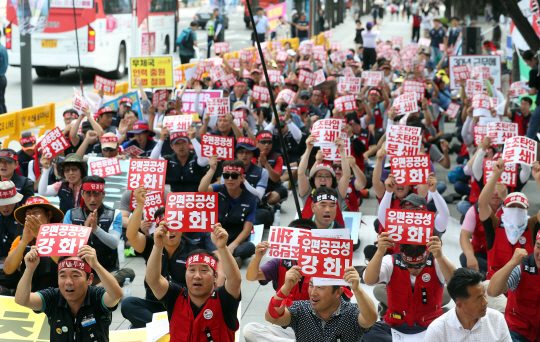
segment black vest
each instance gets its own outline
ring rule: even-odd
[[[81,191],[77,199],[75,199],[75,195],[73,190],[67,181],[63,181],[57,195],[60,200],[60,210],[65,214],[71,209],[80,207],[81,199]]]
[[[94,233],[91,233],[88,242],[88,244],[96,250],[98,261],[104,268],[108,269],[118,267],[118,255],[117,248],[113,249],[104,244],[100,239],[96,237]],[[98,227],[102,229],[106,232],[108,232],[115,218],[115,210],[102,204],[102,205],[98,210]],[[76,225],[83,226],[88,216],[84,209],[79,207],[71,210],[71,218],[72,224]]]
[[[22,235],[23,230],[24,226],[20,225],[15,219],[14,212],[20,205],[16,204],[14,210],[11,215],[7,216],[0,215],[0,258],[7,257],[9,251],[12,244],[16,237]]]
[[[219,195],[218,212],[218,220],[227,231],[229,233],[228,244],[234,241],[242,231],[247,216],[246,211],[250,211],[250,206],[257,200],[256,196],[250,193],[247,189],[243,188],[241,194],[233,208],[230,208],[230,203],[227,189],[225,185],[220,185],[217,191]]]
[[[259,166],[252,163],[251,163],[245,173],[247,182],[253,187],[256,188],[258,184],[262,177],[263,169],[263,168]]]
[[[289,130],[284,136],[285,146],[287,150],[289,157],[290,161],[292,162],[299,159],[303,155],[303,151],[300,147],[300,144],[293,138],[292,134]],[[281,146],[281,142],[278,133],[274,132],[273,135],[273,150],[278,153],[283,154],[283,147]]]
[[[271,167],[274,168],[278,160],[281,155],[278,153],[272,152],[267,156],[267,160]],[[270,177],[268,179],[267,187],[266,191],[267,193],[275,190],[281,185],[281,182],[276,182],[272,181]],[[281,170],[277,172],[281,172]]]
[[[188,159],[183,167],[176,154],[173,154],[172,158],[167,161],[166,184],[170,184],[172,192],[198,192],[199,184],[206,173],[209,167],[202,167],[198,165],[195,153],[190,153]]]
[[[15,171],[12,176],[10,180],[13,182],[16,188],[18,193],[22,194],[24,196],[22,200],[18,203],[23,206],[25,202],[29,197],[34,195],[33,187],[33,183],[29,178],[20,175]],[[29,181],[32,185],[32,194],[26,194],[22,191],[25,186]]]
[[[34,160],[33,156],[28,156],[22,149],[17,153],[18,159],[18,161],[22,175],[27,177],[28,175],[28,166],[30,161]]]

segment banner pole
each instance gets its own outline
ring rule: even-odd
[[[75,1],[77,0],[72,0],[73,10],[73,14],[75,27],[76,43],[77,48],[78,64],[78,69],[80,86],[82,95],[84,95],[83,82],[81,65],[80,60],[80,53],[79,46],[78,33],[76,16],[75,7]],[[94,39],[94,43],[95,45],[95,41]]]
[[[277,129],[283,152],[283,156],[287,167],[290,183],[291,181],[291,188],[296,207],[297,213],[299,218],[302,218],[299,201],[294,183],[294,179],[291,168],[289,158],[284,139],[281,129]],[[259,38],[256,31],[256,27],[253,16],[250,1],[246,0],[246,4],[248,9],[249,14],[254,36],[255,37],[260,57],[267,86],[269,88],[271,83],[267,72],[266,63],[261,47],[260,43]],[[276,122],[279,126],[279,116],[277,111],[274,97],[272,91],[269,89],[270,102]]]

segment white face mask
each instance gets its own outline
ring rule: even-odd
[[[523,208],[511,208],[503,207],[503,213],[502,220],[506,233],[508,239],[511,244],[515,244],[521,236],[527,227],[528,219],[531,217],[527,215],[527,210]]]

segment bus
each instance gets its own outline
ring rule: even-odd
[[[49,14],[44,32],[31,34],[32,65],[39,77],[58,77],[62,71],[79,67],[75,26],[76,21],[80,55],[80,64],[82,69],[105,72],[110,78],[119,79],[126,73],[130,56],[170,54],[174,49],[178,23],[178,2],[174,0],[151,0],[148,18],[149,26],[145,18],[139,27],[134,7],[136,0],[50,0]],[[6,45],[10,65],[20,67],[20,39],[16,11],[9,0],[6,10],[7,24],[5,28]]]

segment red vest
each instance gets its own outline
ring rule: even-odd
[[[520,112],[515,111],[512,117],[512,122],[518,124],[518,135],[523,136],[525,136],[528,129],[529,124],[532,113],[531,113],[526,117]]]
[[[311,300],[308,292],[310,280],[311,277],[307,276],[303,276],[302,280],[297,284],[293,287],[288,297],[293,301],[304,300]],[[285,275],[288,270],[293,266],[299,264],[294,260],[282,259],[279,267],[278,276],[279,281],[277,289],[281,289],[281,288],[285,282]]]
[[[354,187],[353,179],[350,180],[348,187],[348,193],[346,201],[348,211],[355,212],[359,212],[359,203],[356,189]]]
[[[361,129],[360,135],[359,133],[358,135],[358,139],[365,145],[366,149],[366,152],[369,148],[369,139],[371,132],[367,129]],[[355,148],[351,148],[351,153],[355,158],[356,163],[363,173],[365,170],[365,166],[363,154],[357,155],[354,149]]]
[[[392,198],[391,205],[389,209],[400,209],[399,203],[400,203],[402,199],[399,199],[393,192]],[[390,254],[399,253],[399,245],[398,243],[394,243],[394,247],[388,248],[386,252]],[[385,227],[379,222],[379,233],[377,234],[380,234],[385,231]],[[417,188],[413,188],[407,195],[412,193],[417,194]],[[381,200],[382,199],[376,199],[379,201],[379,205]]]
[[[540,341],[540,285],[540,277],[537,266],[534,259],[534,253],[523,260],[520,266],[522,271],[521,278],[515,291],[509,291],[507,304],[505,312],[505,319],[508,325],[509,330],[515,331],[531,341]]]
[[[434,320],[443,314],[442,303],[444,285],[439,282],[436,272],[433,254],[429,255],[426,265],[416,279],[413,292],[409,270],[402,265],[402,258],[400,253],[392,254],[393,264],[393,273],[387,286],[388,308],[384,317],[385,322],[391,326],[396,326],[405,323],[412,327],[415,323],[422,327],[426,327]]]
[[[314,214],[312,210],[311,205],[313,203],[312,196],[311,194],[307,199],[303,209],[302,210],[302,218],[307,218],[311,219],[312,218]],[[338,202],[335,220],[336,221],[343,226],[345,226],[344,221],[341,210]]]
[[[473,174],[471,177],[470,175],[470,181],[469,183],[471,187],[471,189],[468,202],[469,201],[472,205],[476,203],[480,195],[483,185],[481,188],[480,184],[483,184],[483,179],[482,177],[478,182],[475,178]]]
[[[175,305],[170,322],[170,341],[185,342],[208,342],[209,340],[204,329],[208,328],[212,337],[215,342],[235,342],[235,332],[239,327],[237,321],[235,331],[229,330],[223,318],[221,305],[216,290],[205,304],[195,319],[190,303],[189,296],[185,288],[177,299]]]
[[[471,242],[474,250],[474,252],[484,253],[488,253],[485,231],[479,217],[479,213],[478,202],[474,206],[475,210],[475,214],[476,222],[475,229],[473,233]],[[500,219],[503,213],[501,206],[496,212],[496,216]]]
[[[469,155],[467,147],[467,146],[463,141],[461,149],[458,155],[463,156],[467,156]]]
[[[525,230],[515,245],[513,245],[508,241],[502,220],[499,220],[499,225],[496,232],[494,242],[492,247],[488,252],[487,264],[488,270],[486,278],[488,280],[499,270],[510,261],[516,248],[520,248],[524,246],[528,254],[533,254],[533,243],[531,233],[528,226]]]
[[[372,109],[373,114],[375,118],[375,128],[378,129],[382,129],[383,127],[383,116],[379,105],[378,107],[377,105],[376,109]],[[367,124],[369,124],[368,122]]]

